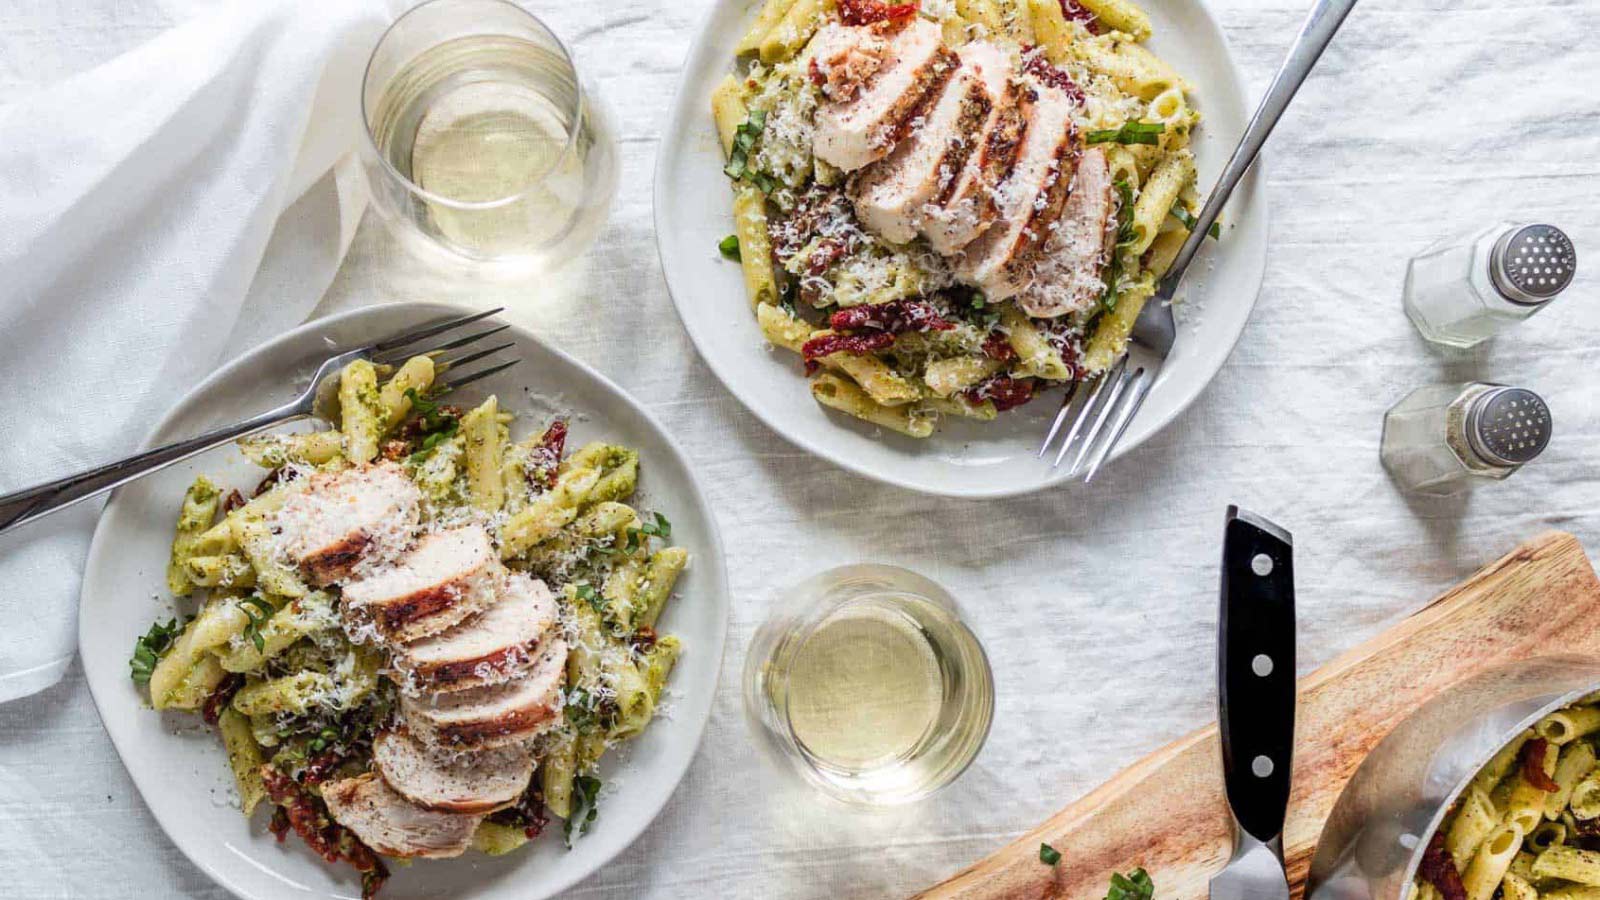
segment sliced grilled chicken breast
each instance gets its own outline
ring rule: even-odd
[[[378,772],[390,788],[412,802],[427,809],[457,813],[488,813],[514,803],[526,790],[534,770],[534,758],[524,746],[516,745],[479,752],[442,751],[424,744],[404,732],[392,731],[378,735],[373,744],[373,759]]]
[[[419,522],[420,491],[397,464],[385,462],[334,472],[320,472],[311,476],[305,489],[290,495],[276,515],[273,523],[285,554],[319,587],[348,579],[358,568],[379,565],[395,558],[409,546]]]
[[[484,528],[473,525],[423,535],[393,566],[346,585],[343,591],[343,610],[347,632],[360,636],[368,623],[385,642],[404,643],[444,631],[492,604],[507,574]]]
[[[364,843],[380,854],[400,858],[446,858],[460,856],[467,848],[482,816],[429,810],[415,804],[390,788],[378,774],[369,772],[360,776],[326,783],[322,788],[322,797],[335,821],[351,830]]]
[[[504,683],[425,698],[401,697],[402,714],[414,736],[442,748],[483,749],[504,746],[536,736],[554,722],[562,710],[564,673],[568,647],[562,639],[550,639],[534,666],[521,677]]]
[[[410,693],[431,693],[455,691],[503,682],[527,670],[537,659],[539,645],[555,624],[557,612],[556,602],[545,583],[520,572],[508,574],[498,600],[486,610],[445,631],[398,649],[393,658],[394,667],[402,676],[398,681]]]
[[[1116,203],[1111,175],[1104,151],[1097,146],[1084,150],[1078,161],[1070,193],[1054,231],[1043,247],[1029,286],[1015,298],[1020,308],[1031,316],[1054,317],[1086,309],[1098,299],[1105,287],[1101,274],[1114,239]]]
[[[1045,241],[1065,202],[1074,162],[1075,138],[1071,115],[1075,103],[1063,92],[1049,87],[1035,86],[1026,89],[1033,95],[1027,103],[1026,124],[1021,147],[1012,169],[996,190],[1001,219],[963,250],[955,268],[959,279],[980,288],[993,300],[1009,299],[1027,286],[1031,273],[1031,256]]]
[[[973,147],[954,179],[924,206],[918,225],[932,248],[942,255],[952,255],[982,234],[999,216],[992,191],[1010,169],[1019,148],[1024,125],[1021,86],[1012,82],[1013,67],[1004,52],[990,43],[973,42],[958,51],[964,68],[977,71],[989,109],[976,131]]]
[[[858,219],[869,229],[893,243],[907,243],[915,237],[922,207],[952,185],[975,147],[980,129],[991,107],[977,66],[964,62],[953,74],[923,115],[913,120],[908,136],[884,159],[865,168],[852,180],[849,189]]]
[[[814,119],[814,152],[816,156],[848,173],[885,157],[902,137],[907,125],[932,90],[937,90],[955,69],[957,56],[943,46],[939,26],[917,16],[906,22],[888,22],[865,26],[828,25],[813,40],[812,66],[825,87],[825,99]],[[857,67],[872,72],[863,83],[839,78],[839,66],[847,65],[852,51],[882,39],[881,65]]]

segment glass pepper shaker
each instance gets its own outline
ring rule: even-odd
[[[1474,382],[1462,384],[1424,386],[1413,391],[1386,412],[1381,447],[1382,462],[1403,489],[1441,496],[1456,493],[1488,479],[1503,479],[1540,454],[1551,436],[1551,414],[1544,400],[1528,389]]]
[[[1409,263],[1404,293],[1404,309],[1425,338],[1432,342],[1460,348],[1470,347],[1537,312],[1570,284],[1577,260],[1571,239],[1554,225],[1498,222],[1467,236],[1447,239],[1428,248]]]

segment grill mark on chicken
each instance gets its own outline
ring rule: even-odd
[[[1071,187],[1079,153],[1074,129],[1069,127],[1067,134],[1058,148],[1040,201],[1036,201],[1013,258],[1005,267],[1006,277],[1025,277],[1037,261],[1042,250],[1060,218]]]
[[[984,144],[979,158],[980,188],[977,197],[980,218],[991,221],[999,216],[999,209],[992,188],[1001,183],[1012,168],[1022,147],[1028,115],[1038,96],[1033,90],[1018,82],[1013,81],[1007,85],[1007,95],[996,123]]]
[[[960,174],[967,166],[974,153],[979,152],[979,141],[974,137],[993,109],[993,104],[982,91],[978,91],[966,101],[956,124],[956,132],[949,144],[944,157],[944,163],[948,168],[948,174],[943,178],[933,199],[934,204],[942,205],[947,202],[960,180]]]
[[[958,67],[959,60],[955,53],[946,48],[940,47],[932,64],[919,74],[912,89],[906,92],[892,108],[888,118],[890,125],[882,139],[874,143],[879,149],[891,148],[908,137],[917,123],[925,117],[949,82]]]

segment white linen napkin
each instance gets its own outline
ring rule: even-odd
[[[0,358],[5,372],[0,398],[0,494],[127,455],[175,398],[227,357],[306,318],[332,280],[364,207],[365,197],[351,154],[361,136],[359,93],[364,62],[393,11],[390,0],[249,0],[224,4],[91,71],[0,107]],[[56,684],[72,657],[81,569],[101,501],[91,501],[0,537],[0,703]]]

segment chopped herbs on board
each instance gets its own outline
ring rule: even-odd
[[[1119,873],[1112,873],[1110,888],[1105,900],[1152,900],[1154,891],[1153,882],[1146,870],[1141,867],[1134,869],[1125,876]]]

